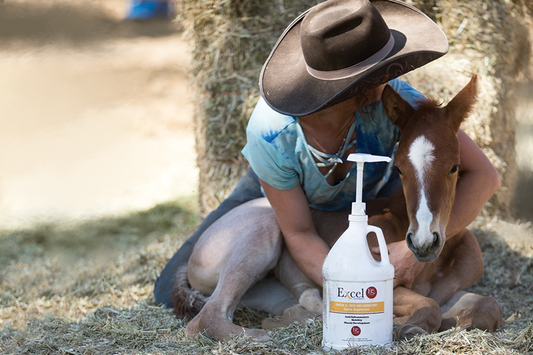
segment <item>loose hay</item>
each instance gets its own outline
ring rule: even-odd
[[[217,342],[202,336],[192,340],[185,336],[186,321],[176,318],[170,310],[155,306],[152,292],[155,279],[173,253],[198,224],[196,205],[184,201],[159,206],[148,211],[121,217],[90,221],[65,226],[54,224],[21,230],[5,230],[0,233],[0,336],[0,354],[266,354],[322,354],[322,319],[311,319],[304,323],[270,331],[273,342],[258,343],[246,338],[236,338],[226,342]],[[524,354],[533,352],[533,304],[530,296],[533,289],[533,251],[531,242],[532,230],[530,224],[513,224],[497,219],[479,217],[472,227],[483,249],[486,270],[481,279],[468,290],[496,297],[501,302],[505,321],[501,330],[493,334],[478,331],[468,332],[458,329],[393,344],[387,348],[376,347],[346,350],[338,354]],[[267,313],[241,308],[235,312],[235,324],[258,329]],[[99,243],[105,245],[108,252],[102,259],[100,250],[93,245]]]
[[[33,229],[0,231],[0,327],[7,326],[20,330],[30,319],[41,319],[46,316],[57,317],[67,320],[79,319],[104,306],[115,308],[131,307],[152,296],[153,284],[164,264],[197,224],[197,216],[190,202],[173,203],[163,204],[150,210],[122,217],[93,220],[75,224],[57,224],[37,225]]]

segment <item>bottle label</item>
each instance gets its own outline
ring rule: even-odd
[[[361,345],[377,345],[392,342],[392,280],[387,281],[367,282],[347,282],[325,281],[324,286],[324,313],[323,346],[327,349],[341,349]]]

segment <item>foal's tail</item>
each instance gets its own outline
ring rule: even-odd
[[[185,317],[190,320],[196,316],[204,306],[208,299],[199,292],[191,288],[188,281],[187,270],[187,265],[180,266],[176,272],[172,294],[172,301],[174,312],[177,317]]]

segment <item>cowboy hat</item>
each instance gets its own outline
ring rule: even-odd
[[[302,14],[291,23],[278,40],[262,69],[260,76],[261,95],[273,109],[283,114],[294,116],[301,116],[313,113],[362,93],[432,61],[448,52],[448,43],[445,34],[432,20],[419,10],[398,0],[328,0],[313,7]]]

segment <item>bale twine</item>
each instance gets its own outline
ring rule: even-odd
[[[247,171],[248,164],[240,152],[245,144],[245,127],[259,97],[258,80],[260,70],[275,42],[286,26],[299,14],[320,1],[312,0],[276,0],[270,1],[246,0],[181,0],[181,20],[192,51],[191,78],[193,92],[196,102],[195,116],[196,142],[198,155],[200,204],[203,212],[207,214],[229,195],[239,177]],[[480,74],[480,96],[475,112],[462,127],[481,147],[498,169],[503,179],[503,187],[490,202],[490,210],[508,211],[510,198],[515,176],[514,128],[515,124],[512,89],[514,81],[526,64],[530,49],[521,1],[491,0],[414,0],[409,1],[438,22],[450,39],[450,53],[437,61],[404,77],[424,94],[447,101],[467,83],[472,73]]]

